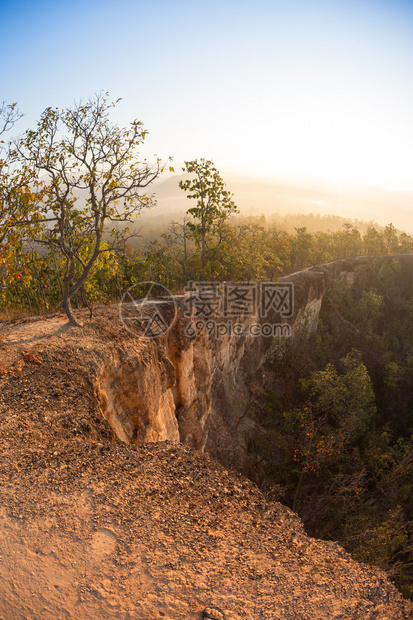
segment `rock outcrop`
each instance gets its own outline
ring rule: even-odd
[[[339,278],[351,282],[357,267],[370,263],[375,257],[359,257],[351,259],[344,259],[291,274],[280,279],[278,285],[288,295],[286,312],[281,302],[270,305],[268,311],[262,313],[259,305],[250,313],[241,313],[236,322],[242,325],[242,333],[221,329],[190,329],[195,317],[188,315],[188,296],[175,297],[176,314],[175,319],[166,335],[152,340],[143,340],[114,350],[109,361],[102,364],[97,381],[97,392],[102,412],[119,437],[125,442],[170,440],[178,441],[209,453],[226,466],[242,470],[246,460],[246,446],[249,438],[254,432],[254,421],[249,414],[255,386],[260,385],[260,370],[267,358],[279,344],[279,338],[294,334],[304,323],[309,330],[316,329],[319,314],[326,290]],[[397,257],[387,256],[383,260],[398,260],[405,275],[413,277],[413,255],[402,255]],[[267,326],[276,326],[275,337],[264,332]],[[225,328],[226,322],[221,316],[214,325]]]
[[[248,415],[251,398],[251,385],[264,362],[284,334],[291,335],[304,321],[315,328],[325,288],[325,278],[322,272],[304,271],[280,280],[279,286],[286,284],[292,291],[287,317],[280,309],[272,307],[261,317],[259,307],[252,312],[238,316],[235,324],[242,327],[242,334],[230,331],[235,322],[218,319],[213,330],[208,329],[207,321],[203,322],[204,327],[199,329],[199,321],[187,312],[188,296],[174,297],[176,312],[174,320],[167,334],[153,339],[127,338],[127,345],[114,346],[109,359],[102,359],[96,382],[96,390],[102,413],[121,440],[128,443],[166,440],[179,441],[202,451],[206,450],[227,466],[240,468],[245,458],[245,443],[255,424]],[[275,337],[258,334],[267,328]]]

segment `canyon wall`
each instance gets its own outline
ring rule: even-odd
[[[260,303],[243,310],[234,322],[222,316],[209,321],[194,314],[196,308],[192,305],[192,313],[188,311],[188,294],[157,302],[170,314],[174,309],[174,319],[167,333],[152,339],[131,338],[129,342],[113,348],[109,359],[105,355],[99,368],[96,392],[102,413],[121,440],[128,443],[171,440],[178,441],[209,453],[226,466],[241,469],[245,462],[247,441],[254,431],[253,417],[249,415],[254,399],[254,391],[261,387],[264,361],[279,346],[280,338],[293,337],[298,328],[305,323],[308,329],[316,329],[323,298],[329,286],[339,279],[345,278],[349,282],[353,281],[356,267],[370,263],[375,257],[358,257],[351,259],[345,259],[290,274],[280,279],[275,288],[256,292]],[[397,257],[387,256],[383,260],[399,260],[401,272],[413,277],[413,255],[398,255]],[[226,328],[237,323],[240,327],[239,331]],[[254,285],[249,284],[244,289],[250,294]],[[261,294],[267,293],[267,303]],[[271,326],[276,327],[270,337]]]

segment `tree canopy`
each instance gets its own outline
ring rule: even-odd
[[[18,165],[16,150],[10,141],[6,142],[3,137],[23,115],[19,111],[15,103],[9,105],[4,102],[0,106],[0,260],[4,262],[11,250],[15,248],[18,238],[17,227],[26,221],[32,205],[32,193],[29,183],[31,179],[27,170],[23,172]]]
[[[139,149],[147,133],[140,121],[133,120],[127,128],[122,128],[110,121],[110,112],[120,100],[111,103],[106,92],[84,103],[80,103],[62,110],[49,107],[42,114],[35,130],[28,130],[18,142],[16,148],[18,158],[24,167],[34,175],[40,188],[35,197],[35,211],[31,216],[31,223],[37,223],[37,228],[31,231],[33,241],[59,253],[64,258],[63,295],[63,307],[71,324],[78,325],[71,309],[71,300],[88,278],[100,254],[110,251],[112,245],[103,243],[106,223],[133,222],[141,210],[152,205],[154,199],[142,192],[159,176],[163,166],[159,159],[152,165],[139,158]]]
[[[179,182],[179,187],[188,193],[187,198],[196,200],[196,206],[191,208],[187,211],[196,221],[187,224],[194,236],[196,242],[201,245],[201,253],[202,265],[205,265],[206,234],[210,232],[216,232],[217,228],[233,213],[238,210],[232,198],[233,194],[225,189],[225,185],[218,171],[214,166],[212,161],[202,158],[199,160],[186,161],[183,170],[188,173],[194,174],[195,178]]]

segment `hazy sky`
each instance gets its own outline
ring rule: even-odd
[[[219,169],[252,175],[280,177],[299,176],[342,183],[349,181],[413,191],[413,1],[293,1],[205,1],[113,0],[59,2],[0,0],[0,100],[16,101],[27,116],[19,125],[19,131],[33,125],[45,106],[65,106],[101,90],[109,91],[112,98],[123,97],[115,116],[123,125],[133,118],[141,119],[149,131],[148,150],[163,157],[172,155],[175,162],[202,156],[213,159]]]

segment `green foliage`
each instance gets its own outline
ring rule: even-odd
[[[363,238],[364,246],[364,251],[366,255],[376,254],[380,254],[384,253],[385,249],[385,244],[383,236],[374,226],[370,226],[366,232]]]
[[[354,350],[342,360],[344,372],[340,375],[332,363],[328,364],[325,370],[313,373],[310,380],[303,382],[316,404],[319,414],[324,416],[334,425],[352,436],[365,432],[376,410],[374,390],[367,370],[364,364],[360,362],[360,358]]]
[[[0,273],[6,271],[8,262],[13,260],[17,251],[21,250],[24,236],[27,231],[29,225],[35,226],[36,215],[35,202],[38,188],[31,170],[18,164],[18,153],[12,142],[6,142],[1,139],[3,134],[10,130],[23,115],[19,112],[15,104],[7,105],[3,102],[0,106]]]
[[[405,595],[413,597],[413,565],[411,561],[413,546],[413,356],[410,349],[413,338],[412,314],[413,282],[410,272],[396,260],[388,261],[379,257],[371,264],[358,267],[354,282],[344,280],[331,288],[323,306],[317,334],[302,334],[286,343],[268,371],[274,374],[274,384],[259,419],[264,431],[255,444],[258,462],[264,463],[264,486],[269,492],[298,511],[310,534],[340,541],[359,560],[378,565],[390,573]]]
[[[188,213],[196,220],[187,223],[197,244],[201,245],[202,257],[202,266],[205,265],[206,238],[208,234],[216,234],[227,218],[238,209],[232,199],[233,194],[225,189],[225,185],[218,171],[214,166],[212,161],[201,158],[199,162],[195,160],[185,162],[184,172],[196,175],[192,180],[179,181],[179,187],[188,193],[187,198],[196,200],[196,206],[188,209]]]
[[[365,514],[355,515],[345,526],[343,532],[343,543],[352,550],[353,557],[362,562],[376,565],[389,572],[392,577],[397,576],[401,568],[400,561],[400,556],[409,544],[409,534],[404,512],[400,505],[388,511],[379,522],[372,514]]]
[[[372,332],[375,325],[376,327],[383,314],[383,297],[371,290],[364,290],[361,295],[361,297],[357,302],[355,314],[357,318],[356,326],[366,332]]]

